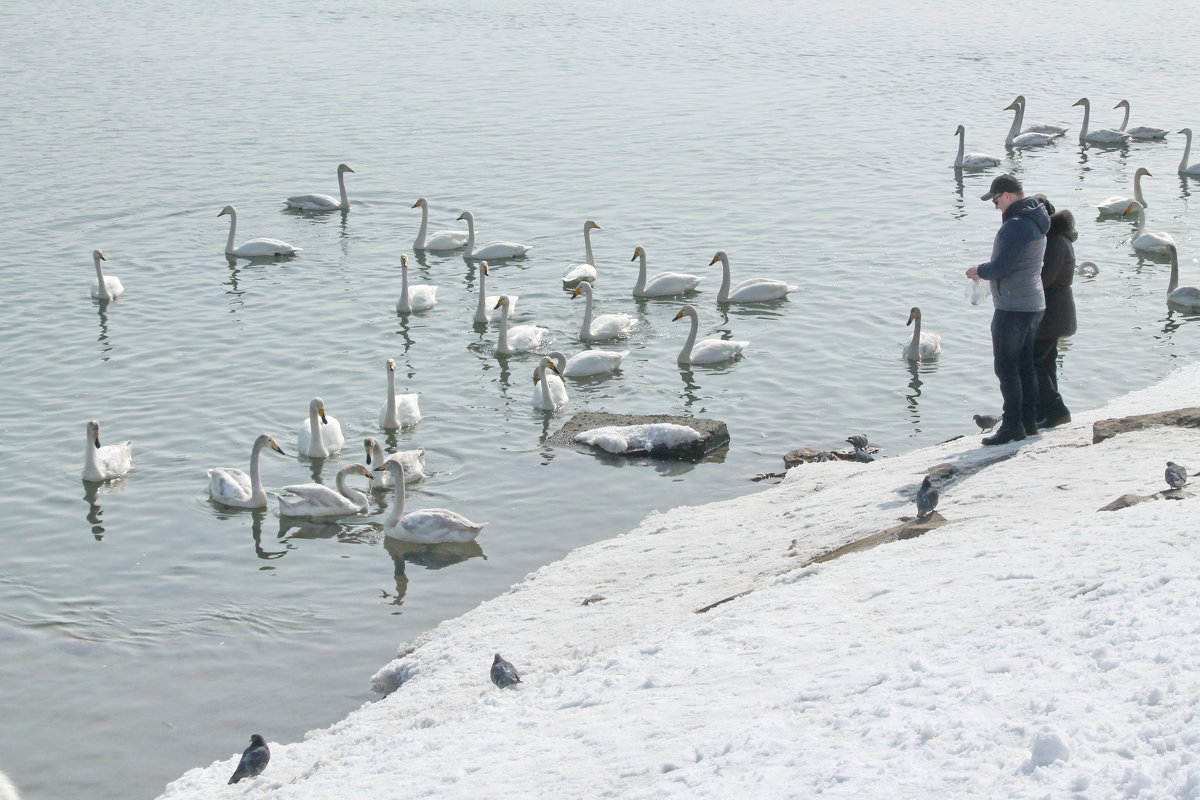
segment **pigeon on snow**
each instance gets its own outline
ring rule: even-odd
[[[874,461],[874,457],[872,456],[863,449],[856,446],[854,450],[853,457],[855,461],[863,463],[869,463]]]
[[[987,432],[993,429],[1000,421],[1000,417],[993,415],[981,415],[977,414],[972,416],[975,424],[979,426],[982,432]]]
[[[250,745],[243,753],[237,768],[229,780],[229,784],[237,783],[243,778],[257,776],[264,770],[270,759],[270,751],[263,737],[259,734],[253,734],[250,739]]]
[[[915,500],[917,507],[918,519],[922,519],[931,514],[938,504],[939,496],[937,489],[933,487],[931,477],[926,475],[921,485],[916,494]]]
[[[1165,478],[1167,483],[1173,489],[1180,489],[1187,483],[1188,477],[1186,468],[1171,461],[1166,462]]]
[[[509,662],[502,658],[500,654],[496,653],[490,672],[490,676],[493,683],[500,688],[505,688],[516,683],[520,683],[521,680],[514,666]]]

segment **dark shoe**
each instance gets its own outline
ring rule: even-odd
[[[1070,423],[1072,420],[1070,413],[1067,411],[1041,419],[1037,423],[1037,428],[1053,428],[1061,425]]]
[[[1000,445],[1025,439],[1026,435],[1023,428],[1020,430],[1002,428],[994,434],[981,440],[982,445]]]
[[[1024,429],[1025,434],[1027,437],[1038,436],[1038,426],[1035,424],[1025,424]]]

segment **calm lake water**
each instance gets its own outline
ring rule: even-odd
[[[366,680],[405,641],[492,596],[575,547],[626,532],[650,511],[756,492],[751,475],[781,468],[780,454],[796,446],[841,447],[846,434],[863,432],[888,455],[975,431],[970,415],[1000,408],[988,342],[989,309],[966,304],[964,270],[988,255],[999,214],[978,199],[997,170],[954,178],[955,125],[966,125],[969,150],[1002,154],[1013,96],[1028,96],[1028,120],[1080,125],[1079,96],[1093,99],[1093,125],[1119,125],[1118,99],[1131,99],[1134,125],[1200,128],[1193,82],[1197,30],[1176,25],[1174,3],[1139,4],[1137,22],[1159,32],[1152,47],[1128,40],[1128,7],[1042,3],[1036,26],[952,4],[613,3],[259,3],[240,5],[129,2],[13,4],[0,9],[2,163],[9,200],[0,253],[6,303],[0,484],[7,524],[0,542],[0,762],[29,798],[148,798],[185,770],[241,750],[251,732],[292,741],[372,698]],[[1135,168],[1147,166],[1150,229],[1170,231],[1179,243],[1186,283],[1200,279],[1196,184],[1176,175],[1183,137],[1164,142],[1082,150],[1072,139],[1010,156],[1005,165],[1079,219],[1078,257],[1099,263],[1099,277],[1076,282],[1081,332],[1064,347],[1063,394],[1080,411],[1153,380],[1200,353],[1199,320],[1166,309],[1167,266],[1133,255],[1129,222],[1097,220],[1088,203],[1131,188]],[[207,500],[207,468],[245,464],[255,435],[270,431],[290,454],[310,398],[320,394],[347,434],[347,449],[324,464],[264,454],[268,487],[331,478],[377,430],[387,357],[399,361],[399,390],[418,392],[425,419],[385,443],[426,448],[430,477],[409,495],[412,506],[446,506],[489,524],[475,547],[406,550],[383,539],[380,521],[391,494],[374,496],[370,513],[335,524],[298,525],[276,514],[222,510]],[[549,327],[555,348],[577,352],[582,303],[561,291],[561,270],[583,258],[582,222],[596,219],[597,310],[639,315],[622,372],[606,379],[569,382],[571,405],[552,415],[531,409],[533,356],[496,357],[494,332],[472,328],[478,271],[457,252],[413,259],[412,280],[440,286],[435,310],[398,317],[399,255],[412,250],[419,196],[429,197],[435,230],[472,209],[482,237],[534,244],[529,258],[494,265],[487,291],[520,293],[524,320]],[[684,414],[725,419],[733,439],[728,451],[703,464],[620,464],[543,442],[579,410]],[[700,332],[751,341],[743,359],[714,368],[679,369],[675,358],[686,332],[675,300],[633,301],[634,245],[646,246],[650,269],[701,273]],[[91,490],[79,480],[86,419],[101,419],[104,441],[134,440],[134,469],[125,481]],[[798,285],[788,302],[719,308],[715,250],[728,250],[736,279],[763,274]],[[229,264],[223,254],[228,203],[239,208],[239,239],[271,235],[305,248],[291,261]],[[348,216],[287,213],[279,199],[298,192],[336,192],[335,167],[350,163]],[[940,360],[913,368],[900,357],[910,305],[944,338]],[[88,297],[95,247],[128,291],[106,306]]]

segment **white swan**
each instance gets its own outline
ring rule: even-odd
[[[1179,276],[1178,253],[1175,244],[1170,244],[1167,249],[1171,262],[1170,282],[1167,291],[1167,301],[1169,305],[1192,312],[1200,311],[1200,286],[1179,286]]]
[[[1087,97],[1078,99],[1072,106],[1084,106],[1084,116],[1079,135],[1079,144],[1116,145],[1127,143],[1130,139],[1130,134],[1119,130],[1102,128],[1089,131],[1088,127],[1090,116],[1090,102]]]
[[[1177,170],[1179,174],[1190,176],[1200,176],[1200,162],[1188,166],[1192,142],[1192,130],[1189,128],[1183,128],[1178,133],[1186,136],[1186,142],[1184,152]]]
[[[741,281],[734,287],[730,289],[731,277],[729,261],[726,251],[718,250],[710,262],[710,266],[720,261],[722,268],[722,281],[717,298],[718,302],[739,303],[761,302],[785,298],[789,292],[799,288],[782,281],[766,278],[752,278]]]
[[[438,288],[436,285],[420,284],[410,286],[408,280],[408,262],[407,255],[401,254],[402,290],[396,306],[398,313],[409,313],[427,310],[435,306],[437,302],[436,296]]]
[[[955,134],[959,139],[957,154],[953,167],[957,169],[981,169],[999,165],[1002,159],[999,157],[975,152],[965,153],[965,128],[960,123],[957,127]]]
[[[345,211],[351,208],[347,193],[344,176],[346,172],[355,173],[353,169],[343,162],[337,167],[337,172],[340,200],[325,194],[305,194],[288,197],[283,202],[290,208],[306,211],[329,211],[340,210]]]
[[[416,393],[395,394],[395,377],[396,363],[394,359],[389,358],[386,363],[387,375],[387,392],[385,402],[379,411],[379,424],[382,429],[391,430],[414,425],[419,422],[422,416],[419,406],[419,397]]]
[[[573,298],[581,295],[585,296],[585,308],[579,336],[584,341],[601,341],[627,337],[637,322],[637,318],[624,313],[604,314],[593,317],[593,289],[590,283],[584,281],[578,283],[572,294]]]
[[[485,324],[490,321],[498,320],[502,312],[497,311],[497,303],[500,295],[486,296],[485,280],[490,275],[488,262],[484,260],[480,264],[477,307],[473,319],[475,323]],[[519,295],[508,294],[508,314],[515,314]]]
[[[553,351],[547,354],[555,360],[558,373],[566,377],[583,377],[607,373],[619,369],[622,359],[628,355],[630,351],[592,350],[585,350],[571,356],[569,360],[561,351]]]
[[[903,357],[913,361],[931,359],[935,358],[941,354],[940,335],[922,331],[922,319],[921,310],[917,307],[912,307],[906,326],[914,324],[912,339],[903,346]]]
[[[495,308],[500,310],[500,325],[496,352],[506,355],[535,350],[541,344],[543,337],[547,334],[547,329],[532,325],[521,325],[509,328],[510,298],[506,295],[502,295],[498,298]]]
[[[1137,227],[1132,239],[1131,243],[1135,250],[1152,254],[1166,255],[1168,246],[1175,246],[1175,241],[1169,233],[1161,232],[1149,232],[1145,230],[1146,220],[1143,206],[1135,201],[1130,203],[1127,208],[1126,214],[1135,214],[1137,221]]]
[[[107,300],[115,299],[125,291],[121,280],[116,275],[105,275],[99,262],[107,260],[99,249],[93,251],[93,257],[97,280],[97,284],[91,288],[91,296],[96,299]]]
[[[571,264],[564,270],[562,281],[568,288],[582,281],[586,281],[595,284],[597,273],[590,237],[590,230],[601,230],[600,226],[590,219],[584,222],[583,231],[585,250],[585,262],[581,264]]]
[[[552,411],[569,403],[569,397],[564,383],[558,372],[558,368],[552,356],[543,356],[533,374],[534,390],[531,402],[534,408],[548,411]],[[546,373],[548,367],[553,374]]]
[[[109,445],[101,446],[99,436],[99,423],[96,419],[86,423],[86,435],[84,461],[82,472],[83,481],[104,482],[124,476],[131,468],[132,446],[130,441]]]
[[[475,247],[475,231],[473,214],[469,211],[464,211],[457,219],[466,221],[468,226],[468,234],[465,257],[469,259],[497,259],[519,257],[524,256],[531,246],[507,241],[494,241]]]
[[[639,245],[635,247],[631,260],[639,260],[639,274],[632,293],[636,297],[653,297],[681,295],[694,290],[703,277],[684,273],[666,272],[658,273],[647,279],[647,259],[644,247]]]
[[[419,543],[472,542],[487,523],[476,523],[455,512],[437,508],[419,510],[404,514],[405,493],[404,488],[405,482],[404,467],[399,461],[389,460],[380,468],[390,471],[395,489],[395,501],[383,522],[385,536],[399,540]]]
[[[237,221],[237,211],[232,205],[228,205],[219,212],[218,216],[228,215],[230,219],[229,233],[225,250],[226,255],[244,258],[249,258],[284,255],[292,255],[301,251],[301,249],[280,240],[269,238],[258,238],[249,240],[235,247],[235,240]]]
[[[259,462],[261,451],[268,447],[282,455],[286,455],[271,436],[265,433],[258,436],[254,443],[250,459],[250,470],[249,474],[235,467],[221,467],[208,470],[210,495],[214,501],[226,506],[241,508],[266,508],[268,504],[267,495],[262,485]]]
[[[1070,127],[1053,124],[1041,123],[1031,123],[1028,127],[1024,128],[1024,132],[1031,133],[1048,134],[1056,138],[1065,136]],[[1022,95],[1018,95],[1012,103],[1021,107],[1021,117],[1020,124],[1024,126],[1024,112],[1026,105],[1026,98]]]
[[[354,463],[341,468],[336,475],[336,491],[318,483],[283,486],[277,496],[280,515],[300,517],[338,517],[359,513],[367,509],[369,502],[366,494],[347,485],[346,481],[347,475],[354,474],[370,477],[370,472],[364,464]]]
[[[376,437],[366,437],[363,442],[366,455],[366,463],[370,469],[370,483],[372,489],[387,488],[393,486],[391,473],[386,470],[379,471],[375,468],[381,467],[389,460],[400,461],[404,467],[405,480],[410,484],[420,482],[426,477],[424,469],[425,448],[418,448],[386,454]]]
[[[421,197],[413,204],[412,208],[420,207],[422,211],[421,223],[413,246],[413,250],[452,250],[460,248],[467,244],[469,235],[468,231],[450,230],[438,231],[432,234],[427,234],[429,213],[428,202],[425,197]]]
[[[1005,148],[1024,148],[1049,145],[1064,134],[1058,133],[1047,133],[1035,131],[1021,132],[1020,128],[1023,122],[1024,110],[1024,104],[1015,100],[1004,110],[1014,110],[1014,117],[1005,140]]]
[[[1123,120],[1118,130],[1128,133],[1133,140],[1163,140],[1169,132],[1168,130],[1153,127],[1143,126],[1138,126],[1131,128],[1127,128],[1131,110],[1129,100],[1123,99],[1116,104],[1113,108],[1115,109],[1123,107],[1125,110]]]
[[[313,458],[324,458],[341,450],[345,442],[339,421],[335,418],[326,414],[322,398],[316,397],[310,401],[308,418],[301,423],[298,429],[298,451],[301,455]]]
[[[685,305],[677,313],[673,319],[678,320],[686,316],[690,318],[690,331],[676,361],[681,364],[712,364],[728,360],[738,356],[750,342],[719,339],[705,339],[697,342],[698,326],[698,314],[693,306]]]
[[[1129,209],[1130,203],[1137,202],[1144,208],[1148,205],[1143,198],[1141,186],[1141,177],[1146,176],[1153,177],[1145,167],[1138,167],[1134,175],[1134,197],[1114,196],[1105,199],[1096,204],[1100,215],[1117,216],[1123,216]]]

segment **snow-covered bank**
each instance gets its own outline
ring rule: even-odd
[[[655,514],[626,536],[581,549],[537,571],[511,591],[422,636],[374,677],[377,688],[396,691],[299,743],[271,743],[272,762],[261,776],[226,787],[238,756],[188,772],[166,788],[162,798],[808,797],[819,793],[839,797],[1162,797],[1200,799],[1200,533],[1196,521],[1200,497],[1145,503],[1113,513],[1096,510],[1121,494],[1159,491],[1167,459],[1200,469],[1200,430],[1158,427],[1090,445],[1094,419],[1197,405],[1200,365],[1190,365],[1155,385],[1018,446],[982,448],[976,436],[868,464],[837,462],[800,466],[780,485],[734,501]],[[927,467],[946,462],[961,472],[942,488],[940,511],[950,523],[923,536],[803,567],[811,558],[885,529],[914,512],[910,499]],[[496,651],[520,669],[524,684],[500,691],[487,678]],[[699,615],[696,610],[741,592],[746,594]]]

